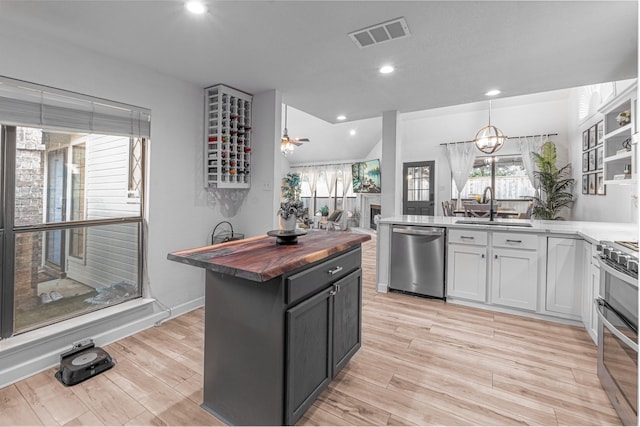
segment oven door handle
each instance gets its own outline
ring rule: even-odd
[[[604,314],[600,308],[607,304],[602,298],[598,298],[594,300],[595,307],[597,311],[598,316],[603,323],[604,326],[619,339],[636,352],[638,352],[638,344],[634,342],[628,337],[622,333],[612,324],[607,320]],[[624,319],[620,318],[616,311],[610,307],[609,308],[612,312],[624,322],[626,323]]]
[[[638,289],[638,281],[632,277],[619,271],[615,269],[609,265],[599,257],[597,257],[598,262],[601,270],[601,275],[603,271],[612,275],[622,281]]]

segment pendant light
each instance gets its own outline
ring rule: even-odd
[[[489,100],[489,124],[478,131],[473,141],[477,148],[482,152],[486,154],[492,154],[499,150],[504,144],[507,138],[501,130],[491,124],[491,100]]]

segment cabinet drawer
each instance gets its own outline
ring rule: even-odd
[[[458,243],[474,245],[480,245],[487,246],[487,232],[481,231],[472,230],[450,229],[448,233],[448,243]]]
[[[493,237],[493,247],[516,248],[534,250],[538,249],[538,236],[534,234],[499,232],[494,232]]]
[[[348,274],[359,267],[361,263],[361,249],[354,250],[331,259],[286,278],[285,287],[285,303],[288,304],[295,302],[320,290]]]

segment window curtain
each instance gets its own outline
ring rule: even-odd
[[[347,205],[347,194],[352,184],[352,168],[350,164],[345,164],[347,165],[343,165],[342,170],[343,187],[342,188],[342,206],[344,210]]]
[[[330,166],[325,168],[324,174],[327,185],[329,191],[329,195],[330,199],[333,199],[333,210],[335,210],[337,204],[335,196],[335,191],[337,180],[337,170],[334,166]]]
[[[544,142],[548,139],[548,135],[543,135],[539,136],[527,136],[518,138],[518,143],[522,156],[522,162],[528,177],[533,187],[535,188],[535,162],[533,154],[534,152],[538,153]]]
[[[306,181],[309,185],[310,191],[312,196],[311,201],[309,212],[310,217],[314,217],[316,210],[316,193],[317,185],[318,173],[315,168],[309,167],[303,167],[301,170],[301,179]]]
[[[466,183],[473,168],[473,164],[476,156],[476,146],[471,142],[465,142],[463,143],[455,143],[447,144],[444,146],[454,182],[458,191],[458,196],[456,209],[462,209],[462,206],[460,194]]]

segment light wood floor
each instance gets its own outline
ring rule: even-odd
[[[363,347],[300,420],[299,425],[619,425],[620,421],[600,386],[596,373],[596,347],[583,329],[459,306],[395,293],[379,294],[375,292],[375,244],[375,240],[364,244]],[[113,369],[76,386],[66,388],[57,382],[51,369],[0,390],[0,425],[221,425],[220,421],[199,407],[202,391],[203,310],[199,309],[105,347],[118,362]]]

